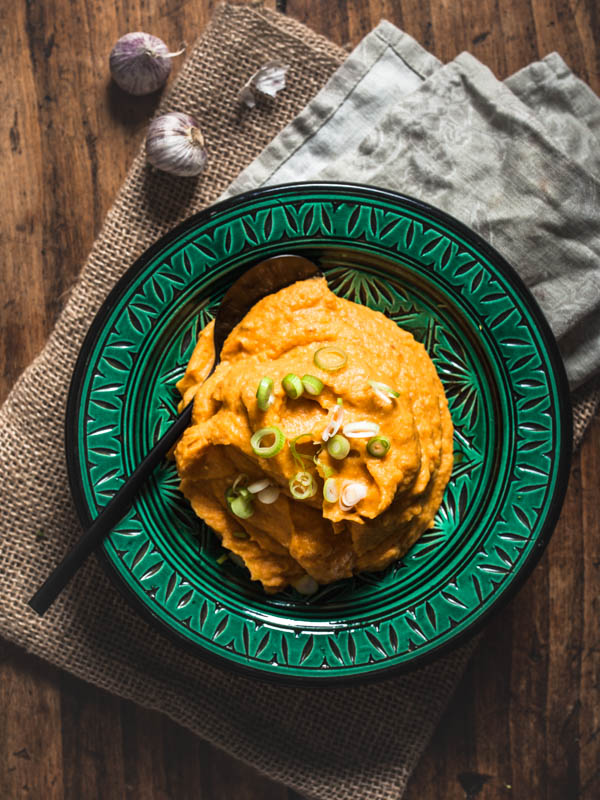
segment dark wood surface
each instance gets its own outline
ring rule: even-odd
[[[139,144],[154,100],[119,107],[107,81],[107,55],[118,36],[129,30],[148,30],[173,44],[192,39],[203,29],[215,4],[210,0],[26,0],[0,2],[0,44],[2,52],[0,139],[0,225],[2,248],[0,279],[0,399],[4,398],[21,370],[40,351]],[[600,797],[600,421],[597,417],[574,461],[571,483],[559,526],[543,559],[517,598],[493,620],[411,781],[406,797],[410,800],[492,800],[563,800]],[[212,748],[169,720],[91,687],[4,643],[0,643],[0,799],[149,800],[298,800],[298,796]],[[356,44],[382,17],[398,24],[444,61],[467,49],[504,77],[549,51],[558,50],[580,77],[600,92],[600,5],[594,0],[379,0],[273,0],[266,5],[278,7],[341,44]]]

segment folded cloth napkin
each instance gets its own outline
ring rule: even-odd
[[[596,179],[588,162],[593,146],[583,128],[595,136],[600,118],[597,99],[555,57],[531,67],[501,87],[485,69],[465,57],[445,68],[404,33],[383,22],[336,71],[346,53],[298,23],[272,12],[221,6],[161,104],[160,111],[185,110],[201,118],[212,158],[200,181],[185,183],[148,169],[140,151],[46,348],[19,380],[0,412],[0,501],[4,510],[0,527],[0,633],[30,651],[114,693],[163,712],[220,747],[309,796],[317,798],[398,798],[474,647],[473,641],[420,671],[370,686],[312,690],[273,686],[228,673],[178,649],[131,611],[93,561],[86,565],[42,620],[25,606],[28,598],[80,532],[68,493],[62,435],[68,380],[88,325],[114,282],[145,248],[178,221],[214,201],[280,129],[284,130],[229,190],[340,171],[344,179],[359,179],[353,162],[373,180],[383,182],[380,155],[399,145],[407,151],[435,140],[412,97],[427,98],[442,158],[452,160],[453,135],[461,148],[460,129],[435,123],[444,113],[443,86],[452,90],[446,101],[460,103],[494,141],[494,115],[509,117],[519,106],[519,127],[498,128],[498,153],[509,153],[510,131],[528,130],[531,158],[545,159],[548,147],[562,160],[567,147],[575,171],[560,195],[555,172],[548,170],[547,205],[538,205],[550,222],[544,232],[561,246],[562,279],[593,280],[582,254],[596,245],[587,229],[578,252],[579,228],[569,232],[560,207]],[[261,104],[249,114],[235,113],[235,98],[242,82],[265,61],[284,58],[291,66],[287,89],[271,104]],[[582,380],[594,361],[594,348],[578,340],[580,326],[576,325],[574,381]],[[598,402],[598,395],[585,390],[575,408],[578,439]],[[492,237],[500,237],[502,213],[509,226],[513,217],[498,188]],[[414,140],[402,146],[402,116],[412,108]],[[389,171],[395,187],[408,191],[409,169],[405,183],[392,158]],[[449,187],[464,174],[456,164],[456,172],[435,178]],[[485,196],[479,206],[479,228],[485,233]],[[496,111],[486,116],[485,107],[492,96]],[[467,204],[455,209],[457,217],[468,213]],[[397,163],[411,164],[408,152]],[[535,113],[543,110],[544,129]],[[577,116],[580,128],[566,121]]]
[[[259,185],[311,179],[347,180],[395,189],[440,207],[478,231],[510,261],[533,292],[557,337],[572,388],[579,386],[600,370],[600,99],[574,76],[556,53],[528,66],[502,84],[480,61],[465,52],[444,67],[399,29],[383,21],[358,47],[331,82],[305,110],[228,189],[226,196]]]

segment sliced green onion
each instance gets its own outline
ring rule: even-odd
[[[290,479],[289,484],[290,492],[295,499],[303,500],[311,497],[315,495],[317,490],[317,485],[312,475],[309,472],[301,471],[297,473]]]
[[[282,385],[287,395],[292,399],[297,399],[304,393],[304,387],[302,381],[299,376],[293,373],[289,373],[282,379]]]
[[[231,487],[229,487],[225,492],[225,496],[226,500],[228,503],[232,500],[237,496],[237,492]]]
[[[248,485],[248,491],[252,494],[257,494],[261,491],[266,488],[270,485],[270,481],[267,477],[262,479],[259,479]]]
[[[252,495],[247,487],[241,487],[237,489],[237,496],[246,501],[248,501],[252,499]]]
[[[240,486],[245,485],[249,477],[245,474],[239,474],[234,481],[232,488],[235,493]]]
[[[232,534],[234,538],[241,540],[246,540],[250,537],[249,536],[245,531],[234,531]]]
[[[246,519],[250,517],[254,514],[254,507],[251,500],[239,496],[232,499],[229,503],[229,509],[233,514],[242,519]]]
[[[222,565],[228,558],[229,557],[227,553],[224,553],[216,559],[216,563],[220,565]]]
[[[269,458],[273,457],[279,453],[283,447],[285,442],[285,437],[282,431],[277,426],[271,426],[259,430],[252,435],[250,443],[254,453],[258,456],[265,458]],[[263,440],[272,436],[274,442],[270,445],[264,445]]]
[[[302,383],[306,392],[310,395],[315,396],[319,395],[323,390],[324,386],[323,382],[318,378],[314,376],[307,374],[302,377]]]
[[[356,421],[358,422],[349,423],[343,426],[343,434],[348,438],[370,438],[377,435],[379,433],[380,427],[377,423],[366,421]]]
[[[319,473],[325,480],[334,474],[334,470],[327,465],[319,461],[318,453],[313,459]]]
[[[338,501],[339,494],[335,479],[329,477],[325,482],[323,488],[323,493],[324,499],[328,502],[332,503]]]
[[[350,510],[367,495],[367,487],[360,482],[346,482],[342,489],[340,500],[340,506],[345,512]]]
[[[337,401],[337,405],[342,406],[343,406],[343,399],[340,397],[338,397],[336,403]]]
[[[313,356],[313,360],[316,366],[326,371],[336,371],[342,368],[347,363],[348,357],[344,350],[334,345],[323,347],[317,350]]]
[[[304,438],[308,437],[312,441],[312,434],[308,432],[300,434],[293,439],[288,442],[290,450],[296,464],[302,468],[304,468],[305,463],[305,459],[309,458],[309,456],[304,455],[298,452],[296,446],[299,441]]]
[[[322,440],[326,442],[338,433],[339,430],[343,423],[345,411],[341,405],[335,405],[330,411],[328,417],[328,422],[322,434]]]
[[[382,436],[373,436],[367,443],[367,450],[370,455],[379,458],[384,458],[390,448],[391,443],[388,437]]]
[[[280,489],[278,486],[270,485],[258,493],[257,497],[260,502],[264,504],[271,504],[275,502],[278,498],[280,493]]]
[[[384,383],[370,380],[369,383],[378,397],[389,405],[391,400],[399,397],[400,393]]]
[[[342,460],[347,456],[350,450],[350,443],[343,435],[337,434],[330,439],[327,444],[327,451],[331,457],[337,460]]]
[[[273,400],[273,390],[274,384],[272,379],[268,377],[263,377],[260,381],[256,393],[257,403],[260,410],[266,411],[272,402]]]

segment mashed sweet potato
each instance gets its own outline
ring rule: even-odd
[[[452,471],[452,425],[444,392],[433,364],[423,346],[383,314],[333,295],[324,279],[310,279],[290,286],[258,302],[226,340],[217,370],[205,381],[213,361],[212,324],[203,330],[179,387],[183,405],[194,399],[193,419],[174,451],[182,489],[196,513],[221,537],[224,547],[241,557],[252,575],[271,594],[290,584],[299,587],[328,583],[361,571],[379,570],[401,557],[431,524]],[[250,441],[254,433],[267,427],[279,428],[286,440],[279,452],[268,458],[257,455]],[[320,394],[290,399],[281,383],[288,374],[318,378],[324,385]],[[315,364],[315,352],[331,345],[348,358],[343,366],[331,372]],[[324,441],[335,422],[351,447],[346,458],[332,458]],[[264,377],[274,381],[267,409],[260,411],[256,389]],[[388,441],[390,449],[381,457],[369,454],[368,443],[375,433]],[[300,492],[314,494],[295,500],[290,483],[299,472],[309,473]],[[242,518],[232,511],[232,498],[242,495]],[[255,492],[269,480],[270,497]],[[327,477],[331,500],[324,499],[323,486]],[[354,495],[362,498],[351,507],[343,503]],[[275,437],[265,436],[267,446]]]

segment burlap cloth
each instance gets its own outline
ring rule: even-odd
[[[42,620],[25,603],[80,532],[68,490],[63,445],[65,398],[76,356],[89,323],[116,280],[141,252],[176,223],[215,200],[229,183],[304,106],[345,58],[345,51],[290,19],[264,10],[221,6],[161,104],[160,110],[184,109],[200,117],[210,149],[210,162],[202,180],[181,181],[147,169],[142,152],[137,156],[67,304],[43,352],[21,376],[0,412],[0,491],[2,514],[0,549],[0,632],[13,642],[92,683],[164,713],[216,745],[306,795],[321,798],[398,798],[472,651],[473,642],[414,674],[364,687],[309,690],[275,687],[224,672],[182,651],[149,626],[130,609],[92,558]],[[288,86],[275,103],[261,103],[255,113],[239,116],[235,103],[241,76],[248,76],[266,60],[280,58],[291,65]],[[575,396],[575,435],[578,443],[598,403],[600,393],[588,389]]]

